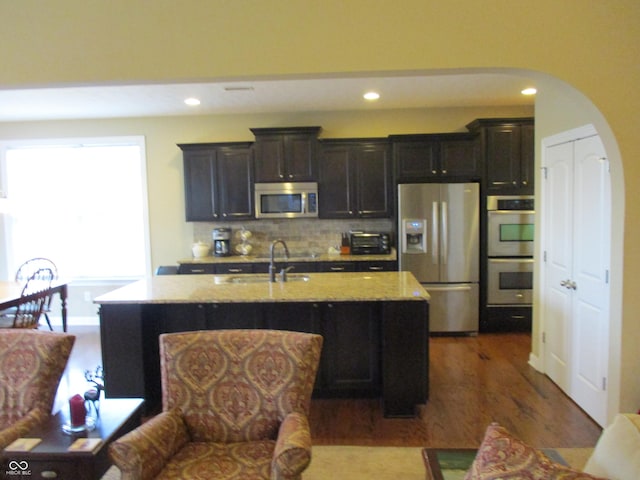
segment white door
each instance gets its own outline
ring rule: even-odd
[[[566,288],[566,281],[572,276],[572,235],[573,227],[572,194],[573,172],[573,143],[566,143],[546,149],[546,180],[542,208],[544,220],[545,243],[545,276],[543,309],[544,313],[545,369],[550,378],[564,390],[568,391],[570,387],[570,372],[571,354],[570,350],[571,290]]]
[[[544,182],[542,208],[544,263],[544,284],[542,297],[545,370],[549,377],[555,382],[595,420],[604,426],[606,422],[606,390],[609,296],[608,274],[610,247],[610,179],[603,146],[598,136],[589,137],[550,146],[545,149],[546,178]]]
[[[602,425],[606,423],[606,382],[608,362],[609,310],[610,216],[610,181],[608,163],[602,143],[598,135],[576,141],[574,147],[574,218],[573,279],[575,283],[571,342],[573,347],[571,397],[595,420]]]

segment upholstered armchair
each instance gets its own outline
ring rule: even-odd
[[[39,423],[48,418],[51,413],[57,389],[75,341],[75,336],[68,334],[19,329],[1,329],[0,334],[0,449],[4,448],[12,442],[26,434]]]
[[[299,479],[311,460],[311,436],[307,418],[322,345],[322,337],[314,334],[268,330],[222,330],[164,334],[160,336],[160,357],[163,412],[110,445],[110,456],[122,474],[122,480],[149,479],[255,480],[261,479],[288,480]]]

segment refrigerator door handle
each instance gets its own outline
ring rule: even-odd
[[[447,264],[448,254],[448,205],[446,201],[441,202],[441,226],[442,234],[441,232],[442,246],[442,251],[441,264]]]
[[[439,262],[439,222],[439,215],[438,202],[434,201],[432,204],[432,218],[431,247],[431,251],[432,263],[437,265]]]

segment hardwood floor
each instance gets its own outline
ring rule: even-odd
[[[602,430],[546,376],[536,372],[528,363],[531,341],[529,334],[482,334],[475,337],[430,337],[430,393],[428,402],[418,408],[418,417],[414,419],[384,419],[379,400],[313,400],[310,421],[315,444],[387,445],[420,446],[439,448],[476,448],[482,440],[486,427],[492,422],[498,422],[518,437],[536,447],[593,447]]]
[[[430,337],[430,395],[427,403],[418,407],[418,417],[410,419],[388,419],[383,417],[379,399],[314,399],[311,406],[310,421],[314,445],[360,445],[415,446],[445,448],[478,446],[489,423],[496,421],[525,441],[536,447],[593,447],[602,430],[551,381],[528,365],[531,340],[528,334],[515,333],[511,334],[481,334],[476,337]],[[82,372],[101,363],[98,327],[72,327],[68,330],[77,336],[76,343],[58,394],[57,404],[60,409],[70,394],[83,392],[87,386]]]

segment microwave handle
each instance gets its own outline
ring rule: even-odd
[[[301,207],[302,213],[306,214],[307,212],[308,214],[307,207],[307,195],[306,193],[302,193],[301,196],[301,203],[302,203]]]
[[[441,236],[442,244],[441,248],[442,252],[442,264],[446,264],[448,256],[448,235],[449,231],[448,224],[448,204],[445,200],[441,204]]]

